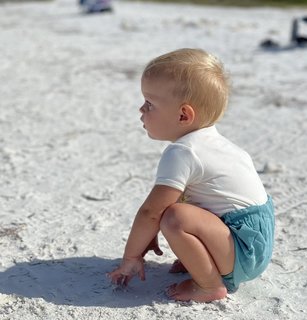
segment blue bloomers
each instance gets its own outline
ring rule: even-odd
[[[222,221],[230,228],[234,240],[235,250],[235,260],[233,273],[223,276],[223,280],[228,292],[232,292],[236,291],[240,283],[253,279],[260,275],[266,268],[270,261],[272,255],[274,239],[274,224],[275,220],[274,215],[274,207],[270,195],[267,202],[263,205],[259,206],[252,206],[244,209],[236,210],[226,214],[221,217]]]

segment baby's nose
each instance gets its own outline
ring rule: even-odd
[[[145,112],[145,108],[144,105],[141,107],[140,107],[139,111],[143,114]]]

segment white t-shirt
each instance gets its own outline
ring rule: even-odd
[[[157,170],[156,185],[164,185],[169,186],[184,192],[184,201],[205,209],[215,214],[220,217],[224,214],[231,211],[248,207],[252,205],[263,205],[267,200],[267,195],[262,183],[255,169],[251,158],[249,154],[219,134],[215,126],[211,126],[187,134],[168,146],[163,153]]]

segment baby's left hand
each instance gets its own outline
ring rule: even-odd
[[[152,250],[155,254],[159,256],[163,255],[163,253],[159,246],[158,240],[158,236],[155,236],[151,242],[149,244],[142,254],[142,257],[144,257],[148,252]]]
[[[136,275],[143,281],[145,280],[145,275],[143,258],[141,257],[139,258],[123,258],[123,260],[121,264],[121,266],[109,273],[108,272],[108,277],[111,278],[111,281],[113,284],[127,286],[127,285],[132,278]]]

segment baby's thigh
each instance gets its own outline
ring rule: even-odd
[[[208,211],[198,207],[189,204],[177,203],[168,208],[165,212],[161,220],[161,229],[166,228],[177,229],[195,236],[202,242],[209,252],[221,274],[227,274],[232,272],[234,263],[234,244],[232,235],[230,230],[220,218]]]

